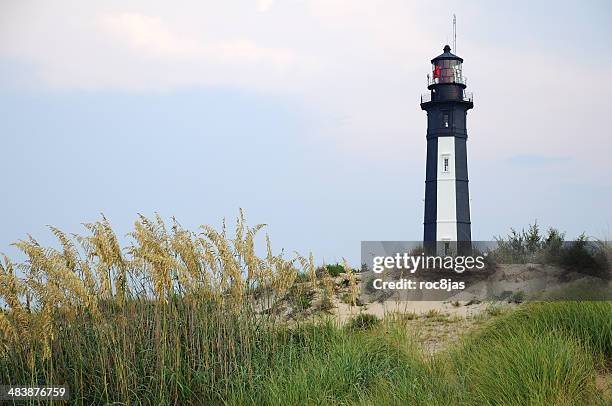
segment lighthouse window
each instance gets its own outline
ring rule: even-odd
[[[443,126],[446,128],[450,127],[449,126],[449,114],[447,113],[443,113]]]
[[[449,156],[444,156],[443,159],[443,171],[444,173],[448,173],[449,171]]]

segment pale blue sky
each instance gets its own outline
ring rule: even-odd
[[[426,120],[418,104],[431,60],[451,38],[452,12],[458,15],[458,54],[465,59],[464,72],[476,103],[468,118],[468,150],[474,239],[484,240],[537,219],[543,226],[554,225],[574,236],[582,232],[599,237],[611,237],[612,179],[610,175],[612,67],[610,48],[612,9],[609,2],[436,2],[311,0],[171,3],[144,1],[55,2],[7,1],[0,2],[0,172],[2,176],[0,207],[0,251],[15,254],[9,243],[30,233],[45,243],[53,241],[44,225],[53,224],[68,232],[82,232],[81,222],[96,220],[103,211],[121,235],[128,232],[138,213],[175,216],[185,225],[218,224],[223,216],[232,221],[243,206],[251,223],[265,222],[275,247],[314,253],[319,260],[335,261],[345,256],[356,263],[361,240],[414,240],[422,237]]]

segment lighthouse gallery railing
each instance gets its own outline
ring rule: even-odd
[[[433,101],[432,100],[432,96],[431,92],[428,92],[421,94],[421,103],[425,103]],[[463,92],[463,94],[462,101],[473,102],[473,93],[471,92]]]

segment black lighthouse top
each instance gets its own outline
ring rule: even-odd
[[[465,81],[462,75],[462,67],[463,59],[458,56],[451,53],[451,49],[449,45],[446,45],[443,50],[444,52],[431,60],[432,66],[432,74],[430,78],[429,85],[435,84],[448,83],[460,84],[465,86]]]
[[[433,63],[434,65],[436,61],[443,60],[457,60],[462,63],[463,59],[451,53],[451,49],[449,45],[445,45],[443,49],[444,53],[438,56],[431,60],[432,65]]]
[[[426,110],[432,103],[441,102],[456,102],[468,104],[468,108],[472,108],[472,95],[465,91],[467,81],[462,72],[462,67],[463,59],[452,53],[449,45],[445,45],[441,54],[431,60],[431,73],[427,75],[427,81],[429,92],[422,95],[421,100],[421,107]]]

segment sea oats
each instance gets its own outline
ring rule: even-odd
[[[264,224],[248,227],[242,210],[236,224],[235,235],[229,236],[224,221],[220,229],[202,225],[202,233],[197,235],[182,228],[175,218],[169,230],[158,214],[153,220],[140,215],[128,236],[127,248],[123,250],[107,218],[84,224],[87,235],[67,234],[55,227],[48,227],[59,242],[59,249],[43,247],[31,236],[14,244],[27,257],[24,262],[13,264],[6,256],[0,264],[0,301],[6,309],[0,310],[0,346],[18,355],[21,368],[51,377],[64,360],[79,357],[83,363],[95,359],[105,381],[111,387],[129,398],[132,389],[126,379],[117,384],[116,378],[139,375],[132,366],[154,353],[154,365],[157,371],[179,370],[182,363],[191,363],[194,372],[201,364],[209,366],[210,382],[226,382],[237,373],[252,373],[254,366],[251,355],[259,344],[274,348],[276,342],[259,343],[261,332],[271,326],[259,324],[261,315],[253,312],[257,300],[271,305],[281,304],[297,278],[296,259],[285,259],[282,252],[273,254],[271,241],[266,234],[266,254],[262,259],[256,254],[255,239]],[[313,254],[308,259],[299,257],[303,269],[316,284]],[[154,385],[163,392],[173,382],[155,376]],[[106,346],[98,353],[88,354],[91,342]],[[134,342],[145,343],[138,356]],[[128,334],[132,324],[141,327]],[[83,388],[91,383],[82,381]],[[79,333],[81,327],[88,333]]]

